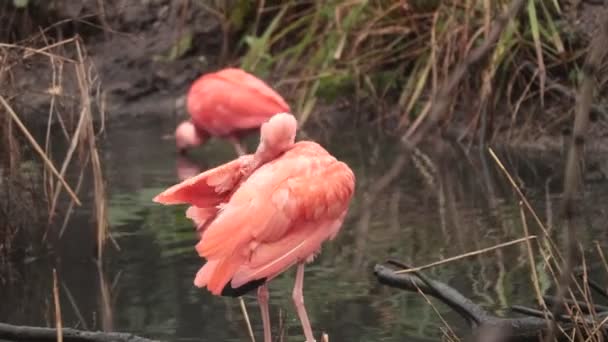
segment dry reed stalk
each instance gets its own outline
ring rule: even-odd
[[[57,278],[56,269],[53,269],[53,292],[55,311],[55,319],[57,335],[57,342],[63,342],[63,332],[62,325],[61,310],[59,298],[58,282]]]
[[[530,235],[522,238],[517,239],[485,248],[474,251],[451,257],[447,258],[434,262],[421,266],[398,271],[393,272],[396,274],[401,274],[415,272],[425,269],[444,264],[452,262],[458,260],[482,254],[506,247],[523,242],[529,241],[538,238],[534,235]]]
[[[553,317],[563,310],[563,303],[567,292],[571,285],[572,277],[572,271],[577,260],[576,249],[576,236],[574,221],[577,211],[575,204],[575,199],[582,186],[582,172],[581,167],[584,157],[584,148],[589,121],[589,116],[595,88],[595,75],[599,71],[606,52],[606,46],[608,46],[608,22],[603,21],[600,26],[600,32],[591,41],[589,47],[589,54],[583,66],[583,78],[580,85],[576,105],[576,110],[573,127],[573,134],[569,146],[565,169],[563,200],[564,230],[566,255],[563,261],[563,265],[557,284],[557,302],[552,311]],[[545,341],[550,342],[555,336],[556,321],[552,319]]]
[[[8,113],[12,119],[17,125],[20,129],[25,137],[27,138],[31,145],[39,155],[44,162],[58,179],[61,184],[66,190],[72,199],[77,205],[81,205],[81,203],[77,196],[66,181],[57,170],[51,161],[30,133],[29,131],[21,121],[18,116],[2,95],[0,95],[0,102]]]
[[[542,295],[539,283],[540,283],[537,272],[534,258],[532,245],[529,239],[526,242],[528,260],[530,268],[531,274],[531,280],[533,284],[536,297],[539,306],[543,308],[545,313],[547,312],[547,308]],[[524,231],[526,237],[530,235],[527,223],[526,218],[525,212],[521,201],[519,202],[520,214],[521,220]],[[544,318],[548,320],[548,316]]]
[[[36,49],[18,45],[4,43],[0,43],[0,47],[8,48],[17,49],[23,50],[29,53],[29,55],[24,55],[23,58],[27,58],[35,54],[40,54],[44,55],[48,57],[53,57],[61,60],[65,62],[76,62],[72,59],[61,56],[49,53],[45,51],[48,47],[40,49]],[[66,43],[66,41],[63,41],[53,45],[57,46]]]
[[[78,319],[79,323],[85,330],[89,329],[85,319],[84,318],[79,308],[76,300],[67,286],[62,280],[61,285],[62,289],[71,305],[72,309],[74,313]]]
[[[588,336],[584,341],[584,342],[588,342],[593,341],[592,338],[597,334],[598,334],[597,338],[595,341],[599,342],[603,342],[604,340],[600,331],[605,324],[608,323],[608,316],[606,316],[600,323],[595,326]]]
[[[248,332],[250,338],[252,342],[256,342],[255,335],[254,335],[252,326],[245,303],[242,297],[238,297],[241,310],[243,314]]]
[[[84,126],[86,116],[84,107],[80,113],[77,125],[72,137],[69,147],[61,167],[60,172],[61,176],[64,177],[74,152],[78,146],[81,139],[81,132]],[[56,208],[58,197],[59,197],[61,188],[55,185],[55,190],[52,197],[51,201],[51,205],[49,213],[49,221],[51,220]]]
[[[436,307],[428,297],[421,289],[416,286],[418,293],[423,296],[424,300],[430,305],[432,309],[439,318],[447,330],[447,333],[444,332],[444,336],[450,341],[459,341],[459,340],[457,336],[451,327],[444,318]]]
[[[596,249],[601,260],[605,270],[608,275],[608,262],[603,251],[602,250],[600,245],[599,242],[596,241]]]
[[[106,280],[101,261],[95,262],[97,270],[100,290],[99,297],[101,309],[101,325],[103,331],[114,331],[113,322],[113,312],[111,302],[111,294],[110,289]]]
[[[441,116],[448,112],[448,108],[453,94],[457,87],[464,77],[471,66],[479,62],[489,54],[494,48],[504,29],[508,23],[520,10],[525,2],[525,0],[514,0],[503,14],[497,18],[488,35],[481,45],[470,52],[461,63],[459,63],[439,90],[432,100],[433,105],[431,109],[425,117],[423,123],[417,130],[403,136],[402,141],[413,147],[429,133],[436,128],[439,123]]]
[[[107,207],[105,192],[105,187],[99,154],[96,145],[96,139],[93,124],[90,91],[91,77],[85,69],[85,60],[82,46],[79,38],[75,43],[78,58],[75,67],[81,101],[82,109],[81,115],[85,117],[84,140],[87,146],[89,154],[91,158],[91,165],[93,174],[94,188],[94,197],[96,221],[97,241],[97,257],[99,263],[102,260],[104,247],[106,239],[109,235],[106,213]]]
[[[536,212],[509,172],[495,153],[491,147],[487,149],[494,160],[500,169],[504,174],[507,178],[509,182],[516,192],[528,210],[532,215],[535,221],[540,228],[548,239],[546,239],[556,252],[558,257],[561,258],[561,256],[557,247],[550,237],[551,237],[549,232],[545,225],[540,219]]]
[[[63,222],[59,231],[59,238],[61,238],[65,232],[73,212],[74,202],[71,200],[65,212]],[[78,194],[83,181],[86,168],[90,160],[90,155],[82,165],[82,166],[76,185],[75,190]]]

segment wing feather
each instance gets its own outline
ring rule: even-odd
[[[167,204],[177,204],[188,203],[200,208],[208,208],[216,206],[226,201],[228,197],[242,179],[244,175],[242,171],[244,167],[248,165],[252,159],[252,155],[246,155],[237,159],[212,169],[206,171],[198,175],[183,181],[167,189],[155,197],[153,200],[158,203]]]

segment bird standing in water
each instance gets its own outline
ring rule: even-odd
[[[244,155],[246,152],[240,141],[243,136],[252,130],[256,130],[274,114],[290,111],[290,107],[281,96],[260,79],[240,69],[234,68],[227,68],[216,72],[203,75],[194,82],[187,93],[186,104],[190,119],[179,124],[175,132],[176,145],[181,154],[188,149],[203,144],[211,136],[221,137],[230,141],[239,155]]]
[[[205,287],[215,295],[239,296],[256,288],[263,321],[265,342],[272,342],[271,336],[268,303],[269,295],[267,283],[292,266],[297,265],[293,299],[307,341],[312,342],[314,338],[303,300],[304,265],[312,260],[324,241],[334,239],[341,227],[354,191],[355,179],[353,172],[346,164],[337,160],[318,144],[310,141],[295,142],[297,122],[291,114],[279,113],[262,125],[259,146],[254,154],[245,155],[225,164],[209,170],[169,188],[154,198],[156,202],[167,204],[190,203],[186,214],[196,225],[201,239],[195,250],[208,261],[197,273],[193,284],[199,287]]]

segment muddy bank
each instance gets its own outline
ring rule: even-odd
[[[158,0],[125,2],[121,1],[105,1],[103,8],[98,7],[100,2],[93,0],[79,2],[50,0],[47,5],[33,2],[21,15],[36,20],[45,17],[44,23],[51,25],[45,32],[47,43],[40,37],[34,42],[41,47],[48,43],[59,42],[78,34],[82,40],[90,63],[90,77],[100,89],[104,101],[107,118],[120,118],[126,116],[131,118],[162,117],[174,115],[177,107],[181,111],[180,100],[190,83],[199,75],[217,66],[222,37],[220,24],[216,17],[205,11],[199,6],[180,1]],[[55,87],[58,102],[67,104],[78,91],[72,66],[57,59],[52,61],[57,67],[51,67],[48,55],[27,56],[22,65],[16,64],[11,68],[13,88],[10,92],[15,96],[13,101],[25,116],[40,121],[48,112],[52,96],[54,71],[60,88]],[[76,50],[67,44],[64,48],[49,49],[51,53],[76,58]],[[38,24],[32,21],[32,27]]]
[[[38,48],[70,38],[76,34],[82,39],[90,65],[90,77],[94,86],[91,91],[104,106],[96,105],[97,110],[104,109],[108,124],[145,120],[169,119],[185,115],[183,97],[192,81],[202,73],[228,65],[238,65],[238,56],[242,49],[240,32],[232,32],[228,47],[231,57],[222,57],[224,35],[221,17],[195,1],[143,0],[128,2],[87,0],[80,2],[55,0],[46,2],[32,2],[24,9],[16,9],[4,6],[3,11],[10,11],[20,24],[19,40],[40,31],[40,27],[46,27],[44,38],[38,37],[32,45]],[[48,55],[34,55],[26,58],[22,64],[16,63],[11,70],[10,86],[3,87],[29,122],[45,124],[53,97],[62,112],[78,113],[78,103],[75,99],[78,89],[73,67],[56,59],[51,61],[57,65],[51,68]],[[528,122],[519,123],[523,128],[518,137],[501,132],[502,128],[496,128],[495,141],[528,147],[559,148],[570,126],[575,90],[570,87],[568,96],[552,90],[544,108],[521,107],[519,117],[526,117],[530,113],[546,112],[552,122],[540,131],[536,122],[526,127]],[[399,110],[387,104],[384,108],[363,107],[353,104],[362,99],[355,99],[351,93],[334,102],[318,105],[315,111],[321,115],[311,115],[316,123],[327,124],[326,119],[337,112],[345,113],[337,118],[352,120],[353,112],[358,119],[378,122],[379,127],[388,132],[397,125],[390,113]],[[569,25],[569,33],[588,39],[597,29],[596,22],[602,18],[601,4],[583,1],[579,5],[578,10],[566,15],[560,25]],[[607,114],[605,101],[597,100],[596,122],[591,141],[603,141]],[[75,59],[76,52],[73,47],[61,46],[47,51]],[[463,121],[471,115],[470,103],[461,110]],[[497,124],[509,128],[510,115],[505,115],[504,122]],[[463,134],[468,127],[458,128],[457,122],[453,128]],[[266,80],[275,86],[277,79],[271,77]],[[278,91],[287,95],[287,88]],[[563,80],[554,80],[564,84],[570,84]],[[605,90],[598,94],[605,97]]]

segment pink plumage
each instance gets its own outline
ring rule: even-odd
[[[182,122],[176,130],[176,146],[182,151],[203,144],[209,136],[224,137],[234,144],[239,154],[244,154],[244,150],[238,141],[244,134],[257,129],[272,116],[278,113],[289,112],[290,108],[283,98],[262,80],[240,69],[234,68],[227,68],[216,72],[203,75],[192,84],[187,94],[186,101],[187,110],[191,117],[189,121]]]
[[[296,120],[289,114],[277,114],[262,126],[260,144],[255,154],[247,155],[198,175],[168,189],[156,197],[155,201],[166,204],[189,203],[188,215],[196,224],[201,237],[196,249],[200,256],[206,258],[207,262],[196,275],[195,286],[206,287],[214,294],[220,295],[227,289],[235,290],[253,284],[261,287],[258,291],[266,331],[267,304],[260,292],[267,291],[266,283],[293,265],[298,265],[294,300],[299,286],[300,297],[303,278],[303,265],[312,260],[324,241],[333,239],[340,230],[354,192],[355,178],[350,168],[344,163],[337,160],[318,144],[310,141],[295,142]],[[296,303],[307,340],[311,340],[312,334],[302,303]],[[265,332],[265,340],[271,334]]]

